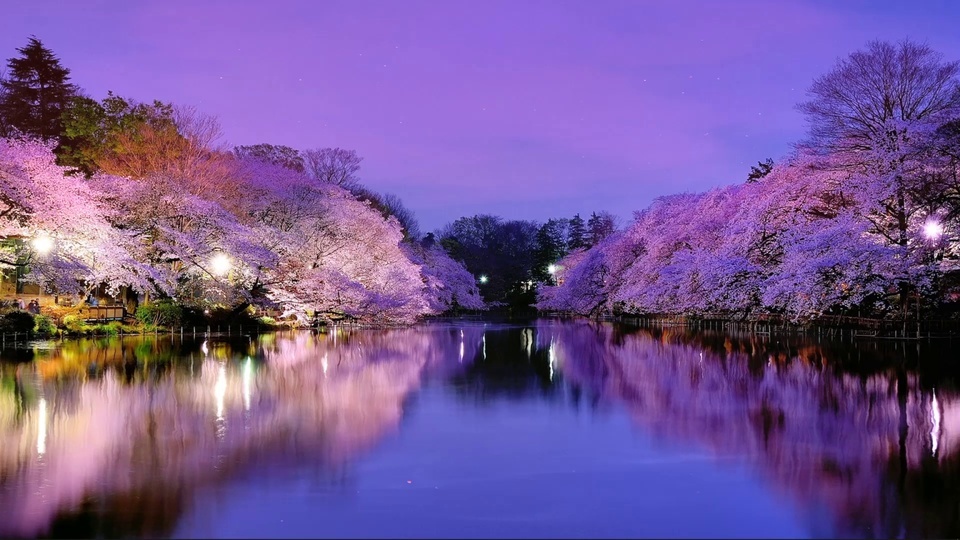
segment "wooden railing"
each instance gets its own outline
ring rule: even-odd
[[[123,306],[87,306],[79,309],[79,315],[86,321],[103,321],[122,320],[125,315],[125,310]]]

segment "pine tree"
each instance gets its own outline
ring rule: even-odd
[[[61,134],[61,115],[70,99],[78,92],[76,86],[70,83],[69,70],[61,65],[59,59],[36,38],[32,36],[25,47],[17,49],[21,56],[9,59],[6,79],[1,82],[3,90],[0,100],[0,133],[8,135],[16,132],[44,139],[58,138]]]
[[[588,247],[591,247],[599,243],[615,231],[616,227],[616,221],[613,215],[606,212],[597,213],[593,212],[587,223],[587,231],[586,238]]]
[[[578,212],[569,222],[567,247],[570,251],[577,249],[587,247],[586,238],[586,230],[584,220],[580,217]]]

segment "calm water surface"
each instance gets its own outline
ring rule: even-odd
[[[951,343],[821,343],[628,328],[610,324],[541,320],[523,324],[433,324],[403,329],[338,331],[204,339],[135,338],[33,344],[32,348],[0,351],[0,536],[250,537],[543,537],[629,536],[686,537],[955,537],[960,535],[960,378]]]

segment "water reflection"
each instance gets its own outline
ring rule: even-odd
[[[194,507],[201,488],[247,475],[267,475],[298,464],[316,463],[316,482],[351,483],[353,465],[379,443],[399,431],[408,408],[424,384],[438,383],[460,402],[479,406],[521,400],[597,411],[627,411],[636,428],[660,441],[702,447],[716,456],[739,458],[813,522],[827,519],[826,534],[848,536],[956,536],[960,530],[960,493],[956,488],[960,466],[960,400],[954,363],[937,360],[946,353],[931,345],[823,344],[750,339],[712,334],[633,330],[608,324],[540,321],[523,325],[438,325],[403,329],[288,333],[203,341],[151,337],[66,342],[34,348],[31,362],[23,362],[24,351],[0,351],[0,376],[0,536],[168,536]]]

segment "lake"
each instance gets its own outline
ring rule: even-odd
[[[451,322],[392,329],[336,329],[218,337],[149,336],[34,343],[0,351],[0,537],[645,537],[957,537],[960,533],[960,373],[953,341],[830,341],[797,337],[730,335],[674,329],[643,329],[607,323],[543,319],[515,323]]]

